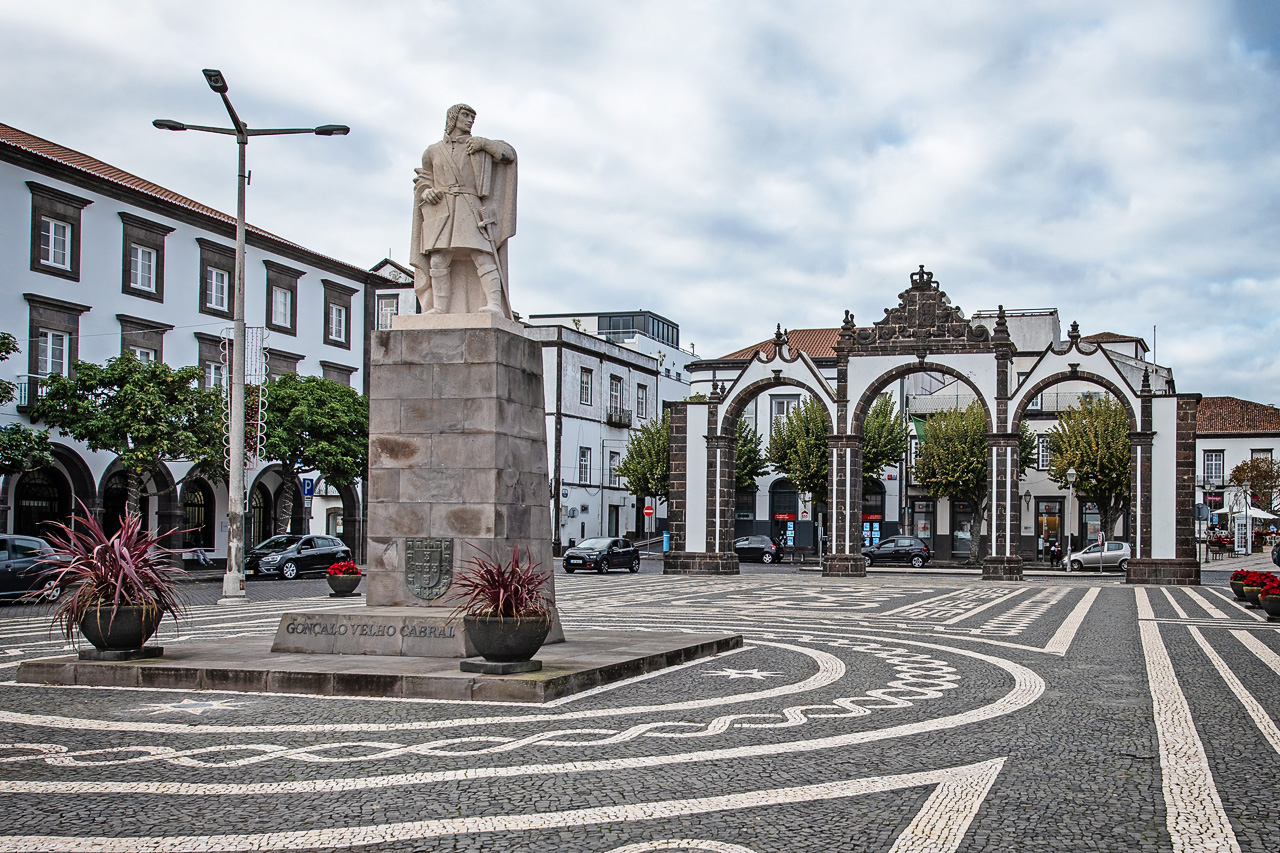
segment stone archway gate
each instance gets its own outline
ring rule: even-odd
[[[859,328],[847,310],[830,358],[816,360],[790,345],[787,334],[779,328],[770,353],[759,352],[744,362],[706,361],[689,365],[695,381],[711,387],[706,399],[667,404],[671,417],[671,549],[664,558],[665,574],[737,574],[734,539],[735,428],[747,405],[765,390],[786,386],[800,388],[822,404],[828,418],[830,550],[823,563],[824,576],[866,576],[861,552],[862,425],[878,393],[900,377],[921,372],[944,374],[969,387],[985,411],[988,425],[989,545],[982,565],[985,580],[1014,580],[1023,577],[1016,545],[1021,521],[1017,463],[1019,426],[1028,406],[1044,389],[1065,381],[1091,383],[1119,398],[1130,418],[1130,583],[1199,584],[1194,539],[1194,444],[1198,395],[1152,390],[1147,374],[1135,389],[1102,345],[1082,342],[1075,323],[1062,348],[1047,347],[1020,381],[1012,366],[1015,350],[1002,306],[992,330],[967,320],[922,266],[882,320]]]

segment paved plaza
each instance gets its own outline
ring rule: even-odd
[[[1063,575],[998,584],[952,575],[878,575],[865,579],[831,579],[787,569],[716,578],[662,576],[648,563],[640,574],[560,575],[555,579],[567,636],[575,629],[741,632],[744,648],[544,705],[524,705],[39,686],[12,682],[20,661],[65,652],[30,606],[0,610],[0,793],[4,794],[1,851],[416,850],[764,853],[768,851],[1277,851],[1280,783],[1280,626],[1233,602],[1224,572],[1207,572],[1201,588],[1132,587],[1113,577]],[[198,603],[178,639],[166,625],[160,643],[215,643],[226,637],[271,635],[286,608],[350,606],[325,597],[321,581],[249,585],[250,604],[234,610]],[[196,600],[216,595],[216,585],[203,584]]]

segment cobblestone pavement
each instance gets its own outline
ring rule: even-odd
[[[641,573],[556,577],[566,634],[577,628],[678,631],[735,630],[745,635],[743,649],[540,706],[21,685],[10,681],[19,660],[63,652],[34,607],[0,608],[0,851],[368,850],[764,853],[768,851],[1277,851],[1280,781],[1280,626],[1233,602],[1224,572],[1206,573],[1205,587],[1130,588],[1113,577],[1035,577],[1024,583],[987,583],[964,577],[912,575],[835,580],[787,569],[723,578],[664,577],[648,562]],[[223,637],[271,634],[283,609],[349,605],[323,596],[324,581],[249,584],[250,604],[231,609],[198,603],[177,639],[168,624],[160,643],[215,643]],[[201,597],[217,599],[217,584],[197,584]]]

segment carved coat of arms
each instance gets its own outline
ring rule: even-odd
[[[453,540],[438,538],[406,538],[405,543],[405,581],[409,589],[416,597],[426,600],[432,600],[444,594],[451,585],[453,572]]]

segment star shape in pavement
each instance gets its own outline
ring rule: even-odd
[[[766,672],[758,669],[742,670],[726,668],[720,670],[707,672],[705,675],[712,676],[721,676],[726,677],[732,680],[743,678],[758,680],[763,680],[766,678],[782,675],[782,673],[774,672]]]
[[[198,716],[209,710],[226,710],[242,707],[231,699],[217,700],[206,700],[184,699],[180,701],[165,703],[152,703],[133,710],[138,711],[149,711],[149,715],[153,715],[174,712],[183,712]]]

